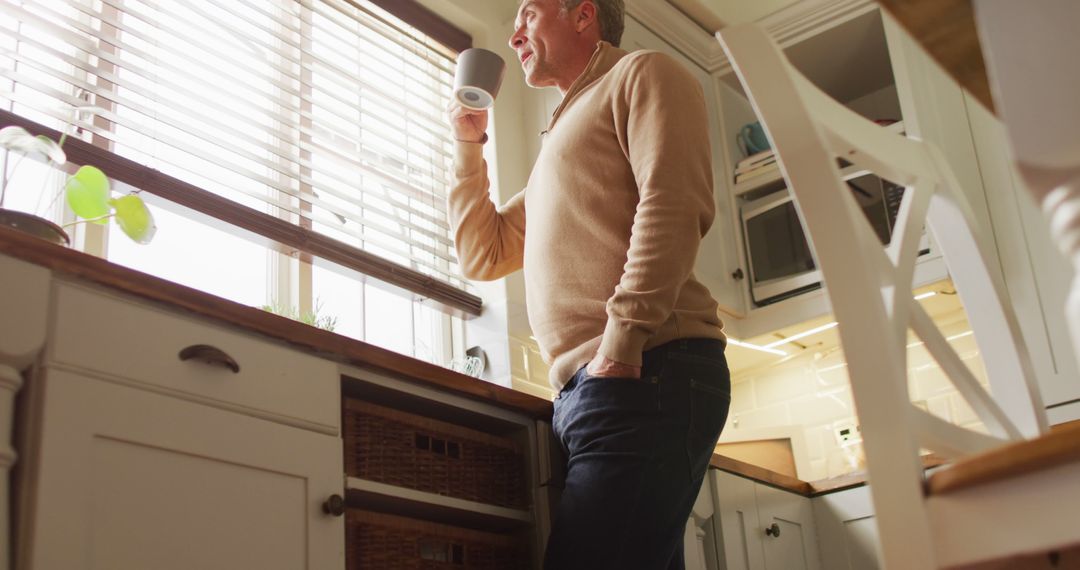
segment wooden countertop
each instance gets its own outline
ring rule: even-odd
[[[711,467],[729,472],[774,487],[811,498],[817,496],[858,487],[867,484],[867,475],[865,471],[858,471],[843,475],[809,482],[717,454],[714,454],[710,463]],[[946,460],[933,454],[922,456],[923,467],[928,469],[946,464]]]
[[[58,275],[83,280],[158,303],[197,314],[205,318],[267,336],[335,361],[380,371],[404,380],[433,387],[524,414],[538,420],[550,421],[553,411],[550,401],[474,378],[357,340],[300,323],[296,321],[112,263],[72,249],[58,246],[0,225],[0,253],[48,268]],[[809,497],[865,484],[865,476],[858,474],[815,482],[807,482],[725,456],[714,455],[711,463],[713,467]]]
[[[200,315],[206,318],[267,336],[335,361],[378,370],[405,380],[436,387],[446,391],[522,413],[532,418],[550,421],[553,409],[551,402],[524,393],[476,379],[445,368],[409,357],[360,341],[320,329],[252,307],[118,265],[78,251],[56,245],[0,225],[0,253],[51,269],[56,274],[80,279]]]

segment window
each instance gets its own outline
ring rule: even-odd
[[[446,214],[452,143],[443,115],[451,90],[454,52],[375,4],[424,12],[416,3],[355,0],[259,0],[160,2],[148,0],[0,0],[0,102],[12,120],[27,120],[73,135],[65,148],[74,162],[108,151],[110,168],[99,163],[110,177],[149,198],[159,229],[151,246],[134,246],[117,231],[84,224],[73,226],[77,246],[116,262],[247,304],[332,316],[334,331],[446,366],[459,348],[452,342],[458,315],[478,314],[480,301],[459,276]],[[8,197],[8,205],[66,222],[62,203],[41,205],[43,193],[30,185]],[[20,168],[19,176],[54,177],[54,187],[62,178],[37,164]],[[5,173],[15,165],[5,154]],[[75,110],[91,104],[94,112]]]

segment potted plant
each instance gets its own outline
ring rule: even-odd
[[[275,303],[261,306],[262,310],[316,327],[330,332],[334,331],[337,325],[338,318],[319,314],[322,309],[322,304],[320,300],[316,298],[314,310],[300,312],[294,307]]]
[[[81,220],[63,226],[67,227],[80,223],[106,224],[110,218],[115,217],[122,231],[135,242],[145,244],[151,241],[156,230],[152,215],[141,198],[136,193],[113,197],[110,183],[106,175],[94,166],[84,165],[66,179],[63,190],[68,205]],[[42,135],[33,136],[20,126],[8,126],[0,130],[0,148],[20,154],[10,176],[5,171],[0,188],[0,224],[18,229],[61,245],[68,245],[71,241],[63,228],[42,217],[28,213],[4,208],[4,201],[8,187],[20,162],[29,155],[42,154],[50,164],[59,167],[66,163],[66,156],[62,148],[66,133],[58,142]]]

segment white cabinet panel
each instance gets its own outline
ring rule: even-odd
[[[979,164],[967,116],[965,99],[961,88],[888,13],[882,12],[882,19],[906,132],[908,136],[931,142],[939,147],[957,177],[961,190],[972,208],[972,215],[989,242],[984,244],[989,251],[994,251],[993,237],[989,230],[991,226]],[[991,266],[990,270],[1000,274],[1000,268]]]
[[[706,478],[703,482],[686,527],[684,535],[685,570],[723,570],[722,561],[718,558],[717,542],[718,536],[715,526],[718,522],[716,514],[711,482]]]
[[[812,504],[807,497],[761,484],[720,470],[709,470],[720,527],[720,549],[726,570],[820,570],[821,566]]]
[[[116,570],[153,568],[162,570],[259,568],[263,569],[340,568],[344,566],[344,519],[324,514],[321,505],[332,494],[343,495],[342,449],[338,438],[57,370],[46,371],[39,447],[31,461],[38,476],[29,501],[31,532],[27,535],[22,568]]]
[[[1014,173],[1000,122],[961,89],[890,16],[884,19],[907,133],[939,145],[956,174],[978,222],[983,247],[999,260],[990,268],[1002,277],[1031,355],[1045,405],[1059,404],[1080,398],[1077,365],[1063,311],[1072,277],[1072,268],[1050,240],[1046,220]]]
[[[336,434],[340,424],[340,399],[339,376],[334,363],[237,331],[199,321],[146,304],[68,283],[57,283],[55,296],[56,310],[50,361],[147,385],[178,396],[185,397]],[[196,360],[180,360],[179,351],[194,345],[211,345],[228,354],[240,366],[238,371]]]
[[[0,255],[0,313],[3,317],[3,323],[0,327],[0,570],[9,568],[5,556],[11,549],[11,535],[9,507],[9,471],[18,458],[12,439],[17,394],[23,383],[23,372],[37,356],[46,340],[48,296],[51,276],[48,269],[6,256]]]
[[[965,95],[975,145],[983,174],[986,193],[1009,299],[1013,306],[1029,351],[1045,404],[1049,406],[1080,399],[1080,376],[1065,316],[1064,308],[1073,276],[1072,266],[1051,240],[1045,217],[1015,174],[1012,167],[1003,127],[999,120]]]
[[[762,539],[766,568],[778,570],[817,570],[819,558],[817,540],[812,508],[809,498],[763,485],[757,484],[755,488],[760,525],[771,532]]]
[[[852,489],[819,496],[812,499],[814,515],[821,553],[822,567],[832,570],[876,570],[881,567],[878,561],[879,537],[868,485]]]
[[[719,516],[723,545],[725,566],[727,570],[759,570],[765,567],[762,539],[764,535],[764,527],[760,524],[753,481],[719,470],[710,470],[710,478],[714,486],[713,490],[716,502],[716,510]]]

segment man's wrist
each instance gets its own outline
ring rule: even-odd
[[[617,377],[640,378],[641,366],[632,365],[611,360],[598,353],[587,366],[586,371],[590,376],[605,377]]]
[[[485,132],[479,140],[474,141],[462,139],[455,137],[455,139],[457,142],[473,144],[485,144],[488,140],[488,134]]]

